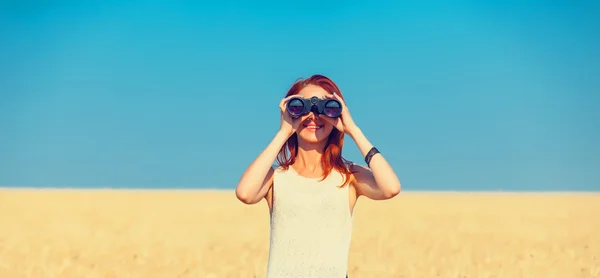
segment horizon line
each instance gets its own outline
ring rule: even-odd
[[[229,192],[233,193],[236,189],[203,188],[153,188],[121,187],[91,187],[87,188],[83,187],[20,187],[0,186],[0,191],[128,191],[151,192],[185,191],[221,193]],[[593,195],[600,194],[600,190],[549,190],[545,191],[541,190],[487,190],[420,190],[402,189],[399,195],[404,193],[419,194],[502,194],[595,194]]]

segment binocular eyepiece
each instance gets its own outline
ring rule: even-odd
[[[308,99],[297,97],[291,98],[287,103],[287,111],[293,118],[297,118],[312,112],[319,115],[324,115],[331,118],[340,117],[342,110],[342,105],[338,100],[334,99],[321,99],[315,96]]]

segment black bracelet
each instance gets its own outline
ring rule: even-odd
[[[372,147],[368,153],[366,154],[365,159],[366,164],[370,167],[370,165],[369,165],[372,158],[375,154],[380,153],[377,148],[373,147]]]

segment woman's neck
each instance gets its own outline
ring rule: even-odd
[[[323,155],[325,148],[326,142],[318,144],[311,144],[308,146],[300,144],[298,148],[295,164],[304,172],[308,172],[313,173],[321,171],[321,159]]]

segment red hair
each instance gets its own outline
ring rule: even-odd
[[[324,180],[331,172],[333,168],[345,176],[344,183],[339,187],[343,187],[348,184],[352,177],[352,173],[348,166],[348,161],[342,157],[342,149],[344,141],[344,133],[339,132],[335,127],[328,137],[324,153],[321,159],[324,171],[321,180]],[[295,82],[285,96],[296,95],[300,90],[309,85],[315,85],[322,88],[331,94],[335,93],[343,99],[341,92],[336,84],[326,76],[316,74],[306,79],[301,79]],[[295,132],[282,147],[278,154],[277,163],[286,171],[294,163],[298,150],[298,136]]]

